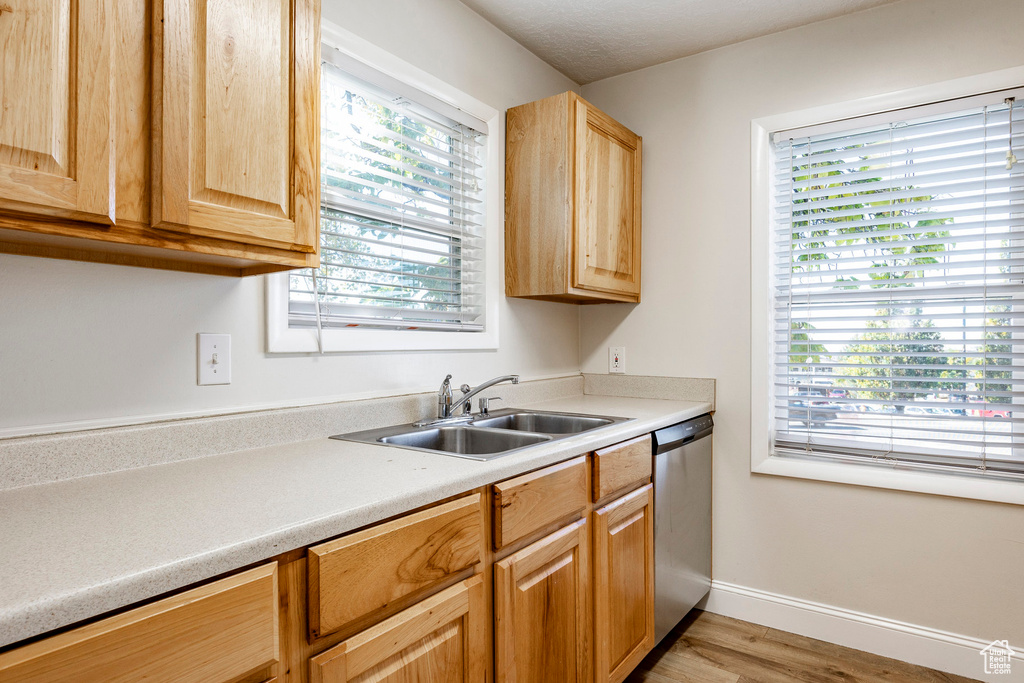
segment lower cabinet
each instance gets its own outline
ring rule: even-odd
[[[589,558],[589,531],[587,520],[583,519],[559,530],[494,564],[495,638],[495,670],[497,683],[524,683],[531,682],[588,683],[591,679],[590,641]]]
[[[594,512],[594,577],[595,683],[621,683],[654,646],[654,583],[653,486],[647,485],[623,496]]]
[[[485,681],[488,650],[486,620],[488,616],[482,575],[476,575],[413,606],[310,659],[310,683],[348,683],[354,681],[386,681],[390,683],[456,683]]]

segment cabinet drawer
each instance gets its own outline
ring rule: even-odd
[[[582,511],[587,503],[586,478],[586,460],[584,456],[493,485],[494,527],[494,546],[499,549],[547,526]]]
[[[348,683],[352,681],[485,681],[487,659],[487,630],[485,620],[490,616],[486,608],[483,578],[477,575],[424,600],[369,629],[310,659],[310,683]]]
[[[152,683],[226,683],[274,665],[279,659],[277,564],[272,563],[11,651],[0,656],[0,679],[6,683],[125,683],[143,680]]]
[[[594,452],[592,483],[594,501],[633,485],[648,481],[652,473],[652,443],[650,435],[640,437],[605,448]]]
[[[402,598],[426,591],[481,561],[483,537],[483,524],[480,493],[469,496],[413,514],[310,548],[308,558],[309,624],[311,636],[318,637],[334,632]]]

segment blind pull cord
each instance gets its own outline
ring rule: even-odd
[[[317,269],[311,268],[311,272],[314,294],[315,314],[317,334],[317,343],[319,352],[322,356],[324,354],[322,320],[321,316],[320,297],[320,292],[317,277]]]
[[[1013,110],[1015,98],[1011,97],[1005,99],[1004,102],[1008,107],[1009,119],[1008,123],[1009,127],[1008,146],[1006,157],[1006,170],[1012,170],[1013,167],[1018,161],[1013,152],[1013,134],[1012,130]]]

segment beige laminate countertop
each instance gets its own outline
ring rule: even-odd
[[[445,498],[711,411],[710,403],[582,395],[518,407],[627,417],[635,419],[484,462],[395,448],[323,438],[21,488],[0,492],[0,647],[109,612]]]

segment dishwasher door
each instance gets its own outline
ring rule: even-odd
[[[659,642],[710,591],[711,579],[712,420],[709,414],[654,433],[655,549],[655,641]]]

